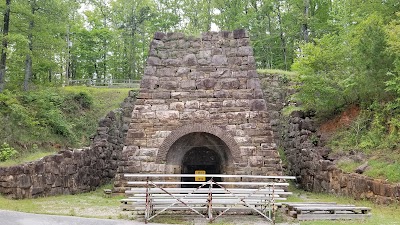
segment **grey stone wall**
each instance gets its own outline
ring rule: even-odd
[[[127,125],[133,108],[135,97],[135,92],[130,92],[129,97],[124,100],[120,109],[108,113],[104,118],[99,121],[99,126],[96,133],[93,137],[92,143],[90,147],[79,149],[73,149],[63,150],[56,154],[47,156],[39,160],[11,167],[0,167],[0,193],[11,198],[28,198],[64,194],[71,194],[89,191],[94,189],[100,185],[108,182],[114,178],[117,168],[117,164],[121,156],[124,141],[128,127]]]

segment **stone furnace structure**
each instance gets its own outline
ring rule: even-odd
[[[282,175],[282,168],[270,124],[262,91],[248,34],[244,29],[231,32],[208,32],[199,37],[185,36],[179,33],[156,33],[150,47],[149,56],[135,104],[115,182],[115,189],[120,192],[125,188],[123,173],[193,173],[197,170],[205,170],[207,174],[237,174]]]

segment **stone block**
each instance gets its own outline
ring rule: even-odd
[[[177,70],[176,75],[179,77],[187,76],[191,71],[190,72],[190,68],[186,67],[179,67]]]
[[[188,92],[176,92],[172,91],[171,94],[171,98],[175,99],[179,99],[188,97],[190,93]]]
[[[247,32],[245,32],[247,31],[243,29],[240,29],[233,31],[233,38],[235,39],[248,38],[249,36]]]
[[[229,96],[229,92],[225,90],[218,90],[214,91],[214,97],[217,98],[227,98]]]
[[[200,103],[198,100],[195,100],[191,101],[186,101],[185,104],[185,108],[190,109],[199,109]]]
[[[204,110],[198,110],[194,112],[193,115],[193,119],[200,121],[207,120],[209,119],[210,113],[208,111]]]
[[[151,162],[152,163],[143,163],[141,166],[141,172],[146,173],[156,173],[158,169],[158,167],[155,163]]]
[[[156,131],[154,135],[151,137],[156,138],[164,138],[168,137],[171,133],[171,131]]]
[[[148,76],[144,78],[143,78],[141,82],[140,87],[146,89],[155,89],[157,86],[158,82],[158,78],[154,76]]]
[[[0,178],[0,187],[9,188],[13,188],[17,187],[17,177],[12,175],[1,175]]]
[[[160,121],[171,120],[178,119],[179,117],[179,111],[173,110],[163,110],[161,111],[157,111],[156,114],[156,118],[160,120]]]
[[[159,87],[163,89],[170,90],[176,90],[178,86],[178,83],[175,81],[162,81],[160,82],[159,83]]]
[[[142,112],[144,113],[139,113],[139,118],[150,119],[156,118],[155,113],[156,112]]]
[[[195,80],[189,79],[191,80],[182,80],[180,83],[180,88],[184,90],[194,90],[196,88],[196,84]]]
[[[188,78],[191,79],[195,80],[204,79],[206,78],[206,73],[202,71],[193,71],[189,73]]]
[[[30,185],[32,185],[30,176],[25,174],[22,174],[17,176],[17,187],[22,188],[28,188],[32,186]]]
[[[251,56],[253,55],[253,51],[251,47],[249,46],[242,46],[238,48],[237,55],[240,56]]]
[[[170,99],[171,97],[171,92],[167,91],[156,91],[158,92],[154,92],[152,95],[152,97],[158,99],[156,98],[161,99]]]
[[[152,42],[151,40],[150,46],[152,49],[163,48],[164,46],[164,42],[159,40],[153,40]]]
[[[202,59],[206,59],[211,58],[212,53],[211,50],[200,50],[198,54],[198,58]]]
[[[207,78],[205,79],[201,79],[196,81],[196,85],[197,89],[213,89],[217,82],[216,79],[211,78]]]
[[[252,100],[251,105],[251,111],[261,111],[266,110],[265,100],[263,99],[254,99],[256,100]]]
[[[181,111],[185,108],[185,104],[182,102],[172,102],[171,104],[170,102],[169,109],[172,110],[176,110]]]
[[[193,116],[193,112],[191,111],[185,111],[181,113],[180,114],[179,120],[180,118],[180,120],[184,120],[187,121],[192,120]]]
[[[150,138],[152,139],[148,139],[147,142],[147,147],[151,147],[152,148],[156,147],[160,147],[164,140],[164,138]]]
[[[261,84],[259,79],[257,78],[251,78],[253,79],[248,79],[247,82],[247,89],[259,89],[261,88]]]
[[[222,103],[223,107],[234,107],[236,103],[236,101],[234,100],[224,100]]]
[[[259,167],[263,166],[263,157],[261,156],[251,156],[247,157],[249,158],[249,166],[254,167]]]
[[[236,100],[235,102],[235,106],[238,107],[244,108],[248,108],[250,104],[250,100],[244,99],[239,99],[241,100]]]
[[[211,65],[218,66],[222,66],[227,65],[228,61],[227,57],[224,55],[213,55],[211,62]]]
[[[260,152],[259,150],[259,155],[262,156],[264,156],[266,158],[279,158],[279,153],[275,150],[261,150]]]
[[[253,156],[254,152],[256,151],[256,147],[252,146],[240,146],[240,156],[248,157],[249,156]]]
[[[195,55],[193,54],[187,54],[189,55],[185,55],[183,58],[183,64],[187,66],[193,66],[197,65],[197,59]]]
[[[181,64],[182,60],[178,59],[166,59],[162,61],[162,64],[168,66],[172,66],[177,67],[181,66]]]
[[[240,145],[241,144],[246,144],[250,143],[251,138],[246,136],[247,137],[235,136],[234,139],[236,142],[236,143]]]
[[[169,108],[169,106],[167,105],[152,105],[151,108],[151,110],[157,111],[164,110],[168,110]]]
[[[158,68],[156,71],[156,78],[157,76],[160,80],[167,81],[171,80],[170,76],[171,77],[175,77],[176,75],[177,70],[174,68],[169,67],[165,67],[163,68]]]
[[[162,32],[155,32],[154,39],[157,40],[161,40],[165,38],[166,36],[166,34]]]
[[[149,56],[147,60],[147,65],[153,66],[157,66],[161,65],[161,59],[157,57],[151,56]]]
[[[215,85],[215,89],[218,90],[225,90],[238,89],[240,86],[240,81],[238,79],[232,78],[227,78],[223,79],[220,79],[218,83]]]
[[[267,142],[265,143],[261,143],[261,149],[264,150],[272,150],[277,149],[277,147],[276,143],[272,142]]]

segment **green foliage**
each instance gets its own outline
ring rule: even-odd
[[[303,102],[306,109],[313,109],[317,111],[317,115],[323,118],[328,118],[340,111],[347,105],[356,104],[368,106],[375,101],[379,102],[391,100],[397,82],[395,78],[388,76],[395,66],[393,51],[396,42],[394,38],[388,39],[394,32],[387,34],[385,25],[388,21],[385,12],[390,8],[387,4],[381,7],[377,5],[375,9],[363,4],[359,5],[344,1],[343,4],[350,8],[354,7],[358,13],[350,14],[343,8],[339,8],[337,12],[341,16],[335,25],[342,24],[343,26],[336,27],[337,31],[314,40],[315,42],[302,45],[298,54],[302,57],[297,57],[291,68],[299,73],[301,83],[297,97]],[[368,14],[363,13],[360,9],[367,10]],[[394,21],[390,27],[396,26]],[[391,87],[384,91],[387,85]]]
[[[0,162],[5,161],[11,158],[17,154],[18,152],[13,148],[6,143],[5,142],[1,145],[0,146]]]
[[[14,157],[3,162],[0,162],[0,167],[5,167],[12,166],[20,164],[37,160],[53,153],[55,153],[55,150],[38,149],[40,148],[36,147],[35,149],[35,144],[32,145],[32,150],[31,150],[28,152],[22,152]]]
[[[85,92],[80,92],[77,94],[73,95],[73,99],[84,109],[90,109],[93,104],[93,99]]]
[[[100,89],[90,88],[75,87],[71,88],[46,88],[36,91],[14,93],[9,91],[0,92],[0,142],[6,142],[21,152],[22,157],[26,155],[30,152],[44,151],[48,148],[67,146],[83,146],[89,144],[89,136],[93,134],[97,128],[98,120],[109,111],[117,108],[126,96],[129,89]]]
[[[400,162],[394,162],[388,163],[387,161],[375,160],[370,160],[368,163],[369,167],[372,167],[366,171],[365,174],[366,175],[370,177],[384,179],[389,181],[390,182],[400,182]]]
[[[287,166],[288,165],[288,161],[286,157],[286,154],[283,148],[281,147],[279,147],[278,150],[279,155],[282,162],[282,164]]]
[[[330,145],[335,148],[347,151],[347,150],[358,149],[368,153],[372,152],[376,149],[384,149],[391,150],[400,148],[398,140],[400,129],[400,119],[399,112],[400,108],[393,108],[393,103],[381,104],[375,102],[366,109],[361,112],[360,116],[347,127],[336,133],[334,137],[330,140]]]
[[[368,161],[368,168],[364,174],[376,178],[386,179],[391,182],[399,182],[400,178],[399,174],[400,164],[399,144],[400,118],[399,108],[393,108],[393,101],[385,104],[375,102],[361,112],[360,116],[349,125],[341,130],[336,132],[329,142],[330,147],[337,153],[341,152],[347,154],[351,151],[361,152],[366,156],[364,161]],[[338,164],[340,168],[347,172],[352,172],[362,163],[350,161],[343,161]]]
[[[347,160],[342,160],[337,163],[337,166],[345,172],[349,173],[353,173],[361,164],[353,161],[352,160],[346,161]]]
[[[313,44],[305,44],[302,49],[303,57],[297,59],[291,68],[299,73],[299,80],[301,84],[299,87],[299,91],[295,97],[301,101],[306,110],[316,110],[317,114],[322,117],[327,117],[333,114],[345,104],[354,100],[351,94],[348,95],[345,93],[353,93],[348,90],[353,88],[354,84],[351,80],[351,77],[346,78],[346,71],[336,71],[343,63],[346,47],[339,38],[333,35],[326,35]]]

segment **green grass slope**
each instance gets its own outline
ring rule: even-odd
[[[80,147],[89,145],[89,137],[95,132],[98,125],[98,120],[112,110],[118,108],[123,99],[127,97],[130,89],[117,89],[82,87],[65,87],[63,88],[41,88],[40,90],[25,92],[15,92],[5,91],[0,94],[0,156],[7,154],[6,149],[15,149],[17,154],[9,160],[0,164],[0,166],[6,166],[36,159],[65,147]]]

